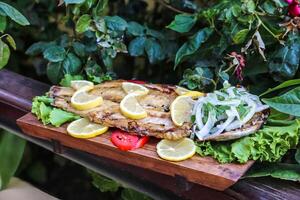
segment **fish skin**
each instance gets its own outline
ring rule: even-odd
[[[70,103],[71,97],[75,91],[71,88],[65,87],[53,86],[50,88],[49,95],[54,99],[53,106],[57,107],[62,109],[88,118],[93,122],[102,124],[106,126],[119,128],[120,129],[135,134],[143,136],[150,136],[174,140],[189,136],[191,132],[191,128],[192,124],[188,122],[179,127],[174,124],[171,118],[170,111],[170,106],[174,99],[178,96],[175,90],[175,86],[159,84],[142,84],[149,89],[149,93],[146,95],[138,99],[140,104],[147,112],[148,116],[143,119],[135,120],[129,119],[122,115],[120,109],[119,105],[121,101],[126,95],[125,91],[122,88],[122,84],[123,80],[117,80],[115,81],[108,81],[101,84],[95,85],[94,89],[89,92],[90,94],[103,96],[102,97],[104,101],[101,106],[88,110],[80,111],[73,108]]]

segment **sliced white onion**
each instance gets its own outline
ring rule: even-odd
[[[260,105],[262,106],[258,106],[255,111],[256,112],[260,112],[269,108],[269,106],[267,105]]]
[[[210,131],[213,127],[215,123],[216,119],[215,120],[216,116],[215,118],[216,113],[214,111],[210,111],[208,115],[208,119],[206,123],[203,127],[203,128],[200,129],[200,131],[196,132],[196,137],[197,135],[198,139],[202,140],[204,137],[208,135]]]

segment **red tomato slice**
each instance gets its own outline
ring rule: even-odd
[[[149,137],[145,136],[141,137],[134,135],[132,135],[127,132],[117,129],[112,132],[111,139],[112,143],[121,150],[126,151],[142,147],[149,139]]]
[[[145,84],[146,82],[145,81],[135,80],[128,80],[126,81],[138,84]]]

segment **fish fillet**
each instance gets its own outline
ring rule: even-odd
[[[172,140],[176,140],[190,135],[192,124],[187,122],[182,125],[184,126],[177,127],[172,121],[170,111],[170,106],[174,99],[178,96],[175,90],[175,86],[164,85],[160,84],[144,84],[145,87],[149,89],[149,93],[146,95],[138,99],[139,103],[147,112],[148,116],[144,119],[136,120],[129,119],[122,115],[120,108],[120,102],[126,95],[125,91],[122,88],[122,84],[123,80],[118,80],[114,81],[108,81],[101,84],[95,85],[94,89],[89,92],[90,94],[103,96],[104,103],[98,107],[89,110],[81,111],[75,109],[71,106],[70,99],[75,91],[71,88],[67,87],[52,86],[49,92],[49,94],[54,100],[53,106],[57,107],[70,112],[75,113],[83,117],[87,117],[93,122],[102,124],[111,127],[115,127],[138,135],[149,136],[153,136],[159,138],[164,138]]]

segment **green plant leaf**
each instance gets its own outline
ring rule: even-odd
[[[121,185],[115,181],[111,179],[105,177],[92,171],[88,170],[89,174],[92,176],[92,180],[93,178],[92,184],[102,192],[117,192]]]
[[[181,46],[179,50],[177,51],[175,59],[175,67],[173,68],[176,68],[179,63],[187,56],[192,54],[196,52],[200,47],[210,36],[213,32],[213,29],[209,28],[205,28],[199,31],[194,35],[185,43]]]
[[[285,180],[296,181],[300,181],[300,165],[296,164],[278,163],[273,164],[269,163],[267,164],[260,164],[250,169],[244,177],[248,178],[255,177],[259,177],[270,176],[274,178],[277,178]]]
[[[177,32],[181,33],[185,33],[190,31],[195,24],[197,20],[197,17],[193,15],[181,14],[177,14],[179,15],[176,15],[174,20],[166,27],[169,28]]]
[[[292,116],[296,116],[300,117],[300,87],[297,87],[280,96],[278,96],[271,98],[265,98],[261,100],[272,108],[281,112],[292,115]]]
[[[132,56],[139,56],[144,55],[144,51],[145,47],[146,38],[142,36],[143,37],[138,37],[132,40],[129,45],[128,48],[129,54]]]
[[[110,30],[115,31],[125,31],[125,30],[127,27],[127,22],[122,18],[118,16],[105,16],[104,18],[107,26]]]
[[[236,44],[240,44],[244,42],[246,38],[248,33],[249,33],[249,30],[247,29],[243,29],[241,30],[234,35],[233,38],[232,37],[234,43]]]
[[[63,71],[63,67],[62,62],[49,62],[47,66],[47,76],[50,81],[54,84],[58,84],[63,77],[64,75]]]
[[[68,53],[66,57],[63,61],[63,70],[64,74],[69,74],[74,75],[79,74],[80,71],[82,66],[81,66],[82,64],[80,59],[73,53]]]
[[[7,44],[5,43],[1,40],[0,41],[0,69],[1,69],[6,65],[7,65],[10,55],[10,50]]]
[[[5,31],[7,24],[6,16],[4,16],[0,15],[0,32],[3,33]]]
[[[288,87],[298,85],[300,85],[300,79],[292,79],[294,80],[289,80],[284,82],[277,86],[273,88],[270,88],[266,91],[259,96],[263,96],[270,93],[275,91],[278,90]]]
[[[24,148],[25,150],[26,141],[6,131],[2,131],[2,137],[0,137],[0,153],[1,157],[0,162],[0,190],[4,189],[7,185],[8,184],[10,179],[15,173],[23,156]]]
[[[53,108],[49,115],[49,121],[52,125],[56,127],[60,127],[64,123],[76,120],[80,118],[80,116],[74,114],[60,109],[54,108]]]
[[[293,78],[295,75],[299,67],[300,41],[299,36],[295,35],[291,35],[288,40],[286,44],[283,46],[278,47],[272,55],[270,59],[268,67],[273,79],[276,81],[281,81]]]
[[[80,4],[86,1],[84,0],[64,0],[64,1],[66,5],[71,4]]]
[[[79,42],[73,42],[72,44],[74,51],[76,54],[77,55],[81,57],[82,57],[86,56],[85,45]]]
[[[0,10],[4,13],[14,21],[19,24],[25,26],[25,25],[29,25],[30,24],[28,20],[17,10],[11,6],[3,2],[0,2]]]
[[[93,10],[94,17],[95,16],[100,16],[103,12],[107,6],[108,4],[108,0],[99,0],[96,6]]]
[[[148,56],[148,59],[150,63],[155,63],[163,59],[164,59],[164,54],[161,45],[153,38],[148,38],[145,43],[145,50]]]
[[[33,44],[26,50],[25,54],[33,56],[35,56],[43,52],[48,48],[51,46],[55,45],[55,42],[37,42]]]
[[[87,14],[85,14],[81,16],[80,17],[76,23],[76,32],[81,33],[85,32],[85,31],[89,30],[91,21],[92,21],[91,16]]]
[[[122,200],[151,200],[151,198],[142,193],[141,193],[129,188],[124,188],[122,191],[121,196]]]
[[[5,38],[10,46],[15,50],[16,50],[16,44],[12,36],[8,34],[7,34]]]
[[[146,31],[145,27],[136,22],[133,21],[128,23],[128,27],[127,29],[128,33],[134,36],[143,36],[145,33],[145,29]]]
[[[298,147],[295,154],[295,159],[300,165],[300,147]]]
[[[63,79],[61,80],[59,84],[62,86],[66,87],[70,87],[71,85],[71,81],[76,80],[84,80],[84,79],[82,75],[74,75],[74,76],[70,74],[65,74]]]
[[[65,55],[66,53],[64,48],[56,45],[55,45],[48,47],[43,53],[44,58],[51,62],[59,62],[64,60],[66,55]]]
[[[104,18],[100,17],[95,17],[94,20],[95,25],[98,31],[103,32],[101,33],[106,33],[107,29],[106,24]]]

